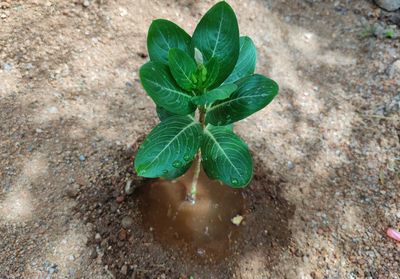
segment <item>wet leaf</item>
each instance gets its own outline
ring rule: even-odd
[[[139,176],[151,178],[168,176],[182,167],[186,167],[187,162],[184,157],[190,156],[192,159],[197,152],[200,145],[202,133],[201,125],[190,116],[171,116],[160,123],[152,130],[138,150],[134,163],[135,169]],[[178,167],[178,161],[180,164]]]
[[[204,131],[203,139],[201,147],[202,157],[202,165],[207,175],[211,178],[220,180],[233,188],[243,188],[249,183],[252,177],[252,169],[253,165],[251,155],[246,144],[228,127],[207,125]]]

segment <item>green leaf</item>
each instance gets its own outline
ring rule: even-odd
[[[140,77],[143,87],[156,104],[173,113],[181,115],[186,115],[194,111],[196,108],[191,102],[191,95],[180,88],[173,78],[168,67],[158,62],[149,62],[140,67]]]
[[[168,118],[168,117],[175,116],[178,114],[172,113],[168,111],[162,107],[157,105],[156,108],[156,112],[160,120],[161,121],[162,121]]]
[[[162,176],[162,178],[166,179],[167,180],[172,180],[177,178],[181,176],[186,173],[191,166],[193,162],[194,161],[190,161],[189,163],[182,167],[178,169],[173,170]]]
[[[233,131],[234,125],[232,122],[231,124],[230,124],[223,126],[215,126],[211,124],[207,124],[206,126],[207,128],[212,127],[218,127],[228,129],[229,131]]]
[[[160,106],[156,106],[156,111],[158,118],[159,116],[160,121],[162,121],[168,118],[169,117],[178,115],[179,114],[172,113]],[[190,114],[189,115],[193,117],[195,116],[195,112],[193,112]]]
[[[256,74],[241,79],[235,83],[239,88],[227,99],[215,102],[207,111],[206,116],[206,123],[210,123],[214,125],[223,126],[243,119],[260,110],[270,103],[278,93],[278,86],[276,82],[261,75]]]
[[[219,85],[215,82],[217,82],[219,73],[220,71],[220,67],[218,61],[219,60],[215,57],[213,57],[213,58],[209,60],[205,66],[207,70],[207,75],[202,87],[206,89],[210,88],[214,88],[214,87]]]
[[[224,82],[224,84],[231,83],[236,81],[243,77],[253,74],[255,70],[256,64],[256,48],[252,40],[248,36],[240,37],[240,45],[239,56],[237,62],[233,71],[230,75]]]
[[[211,104],[216,101],[219,100],[223,100],[230,97],[231,94],[238,88],[236,84],[226,84],[228,85],[223,85],[217,88],[207,92],[205,94],[197,96],[192,97],[192,102],[197,105],[200,106]]]
[[[218,86],[228,77],[234,68],[238,58],[239,52],[239,29],[235,13],[229,5],[226,2],[222,1],[212,7],[203,17],[195,29],[192,40],[193,45],[201,51],[205,64],[213,58],[217,58],[220,67],[217,79],[211,86]]]
[[[164,64],[168,64],[168,54],[170,49],[175,48],[180,49],[185,52],[192,57],[194,56],[194,49],[191,45],[191,37],[182,29],[174,23],[170,21],[163,19],[158,19],[153,21],[148,31],[147,44],[149,55],[151,60],[160,62]]]
[[[202,156],[202,165],[207,175],[211,178],[220,180],[224,183],[234,188],[241,188],[247,185],[250,181],[252,177],[252,173],[253,165],[251,155],[246,144],[233,132],[227,127],[207,125],[204,131],[203,139],[201,148]]]
[[[171,173],[173,173],[178,169],[185,168],[189,162],[193,160],[199,148],[202,136],[202,131],[201,124],[196,121],[190,116],[171,116],[160,123],[152,130],[138,150],[134,163],[135,169],[139,176],[151,178],[166,176]]]
[[[181,50],[176,48],[174,48],[169,51],[168,60],[170,69],[173,76],[179,86],[186,90],[191,91],[195,87],[193,83],[193,76],[196,72],[197,66],[195,62],[188,54]]]

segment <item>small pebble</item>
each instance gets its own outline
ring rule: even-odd
[[[127,265],[123,265],[125,266],[122,266],[121,270],[121,274],[126,275],[127,275],[128,268]]]
[[[6,72],[10,72],[11,71],[13,67],[12,64],[6,63],[3,64],[3,68]]]
[[[127,236],[127,233],[125,229],[121,229],[119,233],[119,239],[122,241],[126,240]]]
[[[118,203],[122,203],[124,200],[124,196],[119,196],[116,198],[116,202]]]
[[[96,233],[95,238],[96,243],[100,243],[101,241],[101,235],[98,233]]]
[[[84,155],[80,155],[79,158],[79,160],[83,162],[84,160],[85,162],[86,158]]]
[[[131,195],[134,191],[136,187],[134,187],[136,186],[132,184],[132,180],[129,179],[126,184],[125,188],[125,192],[127,195]]]
[[[231,219],[231,221],[234,225],[239,226],[243,220],[243,216],[239,215],[237,215]]]
[[[66,191],[67,196],[71,198],[74,198],[78,196],[79,192],[79,186],[77,184],[74,184],[67,186]]]
[[[205,256],[206,252],[203,248],[198,248],[197,250],[197,254],[202,257]]]
[[[131,217],[127,216],[123,217],[123,218],[121,222],[123,228],[127,229],[131,228],[131,227],[133,223],[133,219]]]
[[[97,252],[96,248],[94,246],[91,250],[90,256],[92,259],[96,259],[98,255]]]

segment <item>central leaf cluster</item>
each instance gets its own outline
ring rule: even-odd
[[[272,80],[254,72],[256,64],[256,49],[251,39],[246,36],[240,37],[236,15],[230,6],[224,1],[216,4],[206,13],[197,26],[192,37],[174,23],[163,19],[153,20],[148,33],[147,43],[150,61],[140,68],[140,77],[143,87],[156,104],[158,115],[161,121],[150,133],[140,148],[135,159],[135,168],[138,174],[145,177],[163,177],[167,179],[173,179],[185,173],[200,149],[202,166],[210,178],[217,179],[234,188],[244,187],[250,182],[252,175],[252,160],[247,145],[233,132],[231,124],[247,117],[269,104],[278,93],[278,85]],[[200,117],[198,122],[194,117],[194,111],[199,108]]]

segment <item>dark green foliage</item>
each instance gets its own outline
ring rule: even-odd
[[[166,179],[174,179],[185,173],[200,150],[201,150],[202,165],[209,178],[217,179],[234,188],[244,187],[251,181],[253,164],[247,145],[233,131],[233,123],[247,117],[268,105],[278,93],[278,86],[276,82],[259,74],[254,74],[256,63],[256,49],[251,39],[245,36],[239,38],[239,29],[235,13],[227,3],[223,1],[213,6],[200,21],[192,37],[174,23],[161,19],[153,21],[148,33],[148,48],[151,61],[141,67],[140,76],[143,87],[156,104],[158,115],[161,121],[150,133],[140,148],[135,159],[135,168],[139,176],[150,177],[162,177]],[[199,109],[200,116],[198,122],[194,116],[195,109]]]

